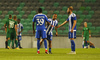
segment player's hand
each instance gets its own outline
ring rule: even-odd
[[[20,31],[19,34],[21,33]]]
[[[73,29],[72,28],[71,33],[73,33]]]
[[[82,37],[83,39],[83,34]]]
[[[61,27],[61,25],[58,25],[57,28]]]
[[[89,35],[89,38],[91,38],[91,35]]]
[[[51,27],[54,27],[52,24]]]
[[[58,32],[56,32],[56,36],[58,36]]]
[[[35,34],[35,30],[33,30],[33,34]]]

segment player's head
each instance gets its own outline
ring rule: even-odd
[[[12,19],[12,15],[9,15],[9,19]]]
[[[87,27],[87,22],[84,22],[84,26]]]
[[[38,13],[42,13],[42,8],[39,8],[38,11]]]
[[[17,22],[20,23],[20,19],[18,19]]]
[[[68,15],[69,14],[73,11],[73,7],[71,5],[67,10]]]
[[[17,16],[15,16],[12,18],[16,21],[17,20]]]
[[[53,20],[57,19],[57,14],[54,14],[53,16]]]

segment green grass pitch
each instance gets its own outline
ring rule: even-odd
[[[76,55],[72,55],[66,54],[70,52],[70,49],[68,48],[63,48],[57,49],[53,48],[52,51],[53,54],[45,54],[44,51],[45,51],[44,48],[41,48],[40,50],[40,54],[37,54],[36,49],[37,48],[27,48],[18,50],[14,49],[9,49],[11,50],[1,48],[0,51],[0,60],[100,60],[100,49],[99,48],[97,49],[98,48],[94,49],[76,49],[77,54]]]

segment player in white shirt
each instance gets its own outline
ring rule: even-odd
[[[21,45],[20,41],[22,40],[22,36],[23,26],[20,22],[20,19],[18,19],[17,22],[17,26],[18,30],[17,28],[18,34],[18,44],[19,48],[22,48]]]

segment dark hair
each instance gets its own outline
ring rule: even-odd
[[[9,15],[9,18],[12,18],[12,15]]]
[[[38,11],[38,13],[42,13],[42,8],[39,8]]]
[[[16,16],[12,17],[15,19],[18,17]]]
[[[20,20],[19,18],[18,20]]]

